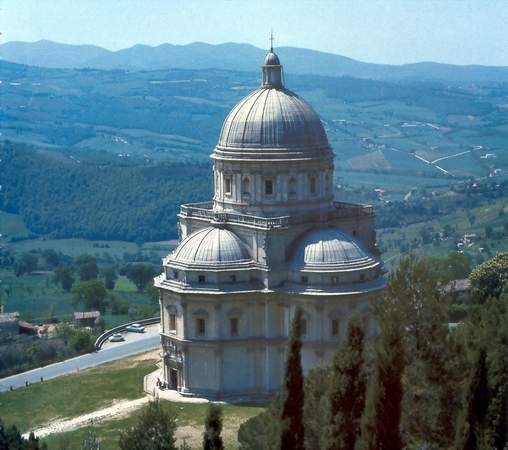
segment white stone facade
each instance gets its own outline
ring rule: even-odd
[[[283,378],[286,343],[294,311],[299,304],[304,310],[302,363],[304,370],[327,363],[344,335],[350,317],[355,313],[362,316],[367,334],[376,333],[370,310],[372,303],[381,295],[386,283],[375,242],[372,206],[333,202],[333,155],[319,117],[306,102],[283,86],[282,68],[276,55],[271,51],[267,56],[263,70],[263,86],[236,105],[225,121],[218,144],[213,153],[215,194],[212,202],[182,206],[179,216],[180,244],[163,262],[164,271],[154,282],[160,290],[161,336],[165,382],[182,393],[222,398],[235,397],[265,397],[279,390]]]

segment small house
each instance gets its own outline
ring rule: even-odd
[[[74,312],[74,322],[76,326],[81,327],[89,327],[93,328],[97,319],[101,317],[101,313],[98,311],[86,311],[84,312]]]

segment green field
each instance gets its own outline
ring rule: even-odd
[[[471,256],[476,263],[488,257],[489,253],[481,252],[479,248],[489,248],[490,256],[494,256],[496,252],[508,250],[508,243],[507,234],[504,226],[508,212],[508,201],[504,198],[500,198],[490,204],[470,209],[462,209],[447,215],[431,220],[408,225],[403,228],[378,229],[378,240],[383,250],[383,260],[388,269],[395,268],[403,253],[400,248],[401,242],[410,243],[422,236],[422,232],[430,230],[434,232],[442,231],[446,225],[453,227],[459,235],[470,233],[476,233],[477,237],[471,246],[466,246],[463,251]],[[415,247],[411,250],[422,256],[442,256],[457,250],[457,240],[449,239]],[[505,235],[504,239],[494,239],[485,237],[485,232],[487,225],[496,231]],[[502,215],[501,210],[507,215]]]
[[[92,255],[101,258],[106,253],[114,259],[121,259],[125,253],[135,254],[139,251],[142,254],[155,254],[161,257],[166,256],[174,247],[174,241],[169,241],[150,243],[150,242],[138,245],[136,243],[123,241],[106,241],[79,239],[56,239],[38,238],[13,242],[9,242],[5,244],[8,249],[18,254],[35,250],[53,249],[66,255],[74,257],[84,254]],[[9,215],[19,220],[19,216]]]
[[[52,280],[53,275],[50,271],[39,274],[33,274],[16,277],[12,272],[0,271],[1,288],[0,293],[4,293],[1,298],[6,310],[19,312],[24,319],[44,319],[48,317],[51,305],[55,305],[56,316],[62,318],[71,314],[75,310],[80,310],[78,305],[75,309],[70,303],[70,294],[54,284]],[[135,285],[126,278],[121,276],[116,281],[113,292],[131,304],[145,304],[149,302],[145,293],[138,291]],[[113,326],[129,321],[128,316],[124,315],[119,316],[105,315],[107,326]]]
[[[96,368],[13,391],[0,394],[0,417],[8,424],[16,424],[22,432],[44,425],[58,418],[70,418],[89,413],[109,406],[116,401],[143,397],[142,386],[144,376],[156,369],[155,360],[131,357],[126,359],[103,365]],[[182,436],[186,436],[189,443],[194,443],[193,448],[201,448],[195,444],[200,442],[207,408],[207,404],[171,403],[163,401],[163,407],[172,409],[176,413],[178,427],[182,429]],[[236,435],[240,423],[263,411],[264,407],[249,405],[224,405],[224,428],[223,435],[227,449],[237,449]],[[101,450],[118,450],[117,440],[122,429],[134,423],[140,411],[127,416],[95,425],[95,430],[101,442]],[[45,439],[50,449],[57,448],[62,439],[67,439],[71,448],[79,448],[88,430],[88,426],[65,434],[52,435]]]
[[[136,361],[134,357],[107,364],[75,374],[66,376],[36,384],[10,392],[0,393],[0,417],[8,424],[15,424],[23,432],[44,424],[58,417],[74,417],[109,406],[114,400],[140,398],[143,394],[143,377],[156,369],[155,360]]]
[[[8,238],[15,237],[25,237],[29,236],[30,232],[27,228],[21,216],[20,215],[12,214],[2,211],[0,211],[0,244],[4,238],[4,240]]]
[[[204,430],[204,422],[207,408],[207,404],[198,404],[169,402],[162,400],[163,407],[175,412],[178,426],[182,430],[180,434],[190,447],[197,450],[202,448],[202,434]],[[252,405],[228,405],[223,406],[223,428],[222,435],[226,450],[238,450],[237,434],[240,424],[263,411],[263,407]],[[134,424],[140,412],[138,411],[126,418],[117,419],[95,425],[94,430],[101,443],[101,450],[118,450],[118,440],[122,430]],[[89,431],[89,427],[85,427],[75,431],[51,436],[45,439],[50,449],[55,448],[65,439],[70,444],[70,448],[79,448]]]

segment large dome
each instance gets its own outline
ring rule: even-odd
[[[284,87],[281,68],[277,55],[269,51],[263,66],[263,82],[261,88],[253,92],[239,102],[231,111],[225,120],[213,157],[217,159],[227,158],[256,159],[285,159],[300,158],[327,159],[332,158],[332,152],[323,126],[319,116],[307,102],[297,95]]]
[[[207,227],[193,233],[182,241],[169,258],[169,262],[175,264],[182,264],[187,266],[200,265],[211,266],[230,265],[233,263],[239,263],[246,262],[251,260],[248,248],[243,243],[237,235],[226,229],[214,227]]]
[[[228,115],[224,123],[220,137],[218,146],[226,148],[261,148],[304,149],[323,148],[328,149],[329,145],[326,134],[319,117],[309,104],[300,97],[287,89],[262,88],[253,92],[237,104]]]
[[[344,270],[363,269],[380,265],[378,260],[371,255],[355,238],[335,228],[316,228],[304,235],[297,244],[293,251],[292,264],[294,270]]]

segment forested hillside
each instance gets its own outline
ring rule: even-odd
[[[178,237],[175,219],[180,203],[208,200],[211,190],[211,172],[208,164],[188,164],[170,162],[153,164],[145,163],[119,165],[117,161],[110,161],[106,158],[99,159],[100,163],[94,162],[83,154],[83,159],[79,159],[74,155],[45,150],[38,150],[19,144],[5,143],[0,148],[0,210],[21,214],[31,232],[55,237],[81,237],[89,239],[117,239],[135,241],[154,241]]]

